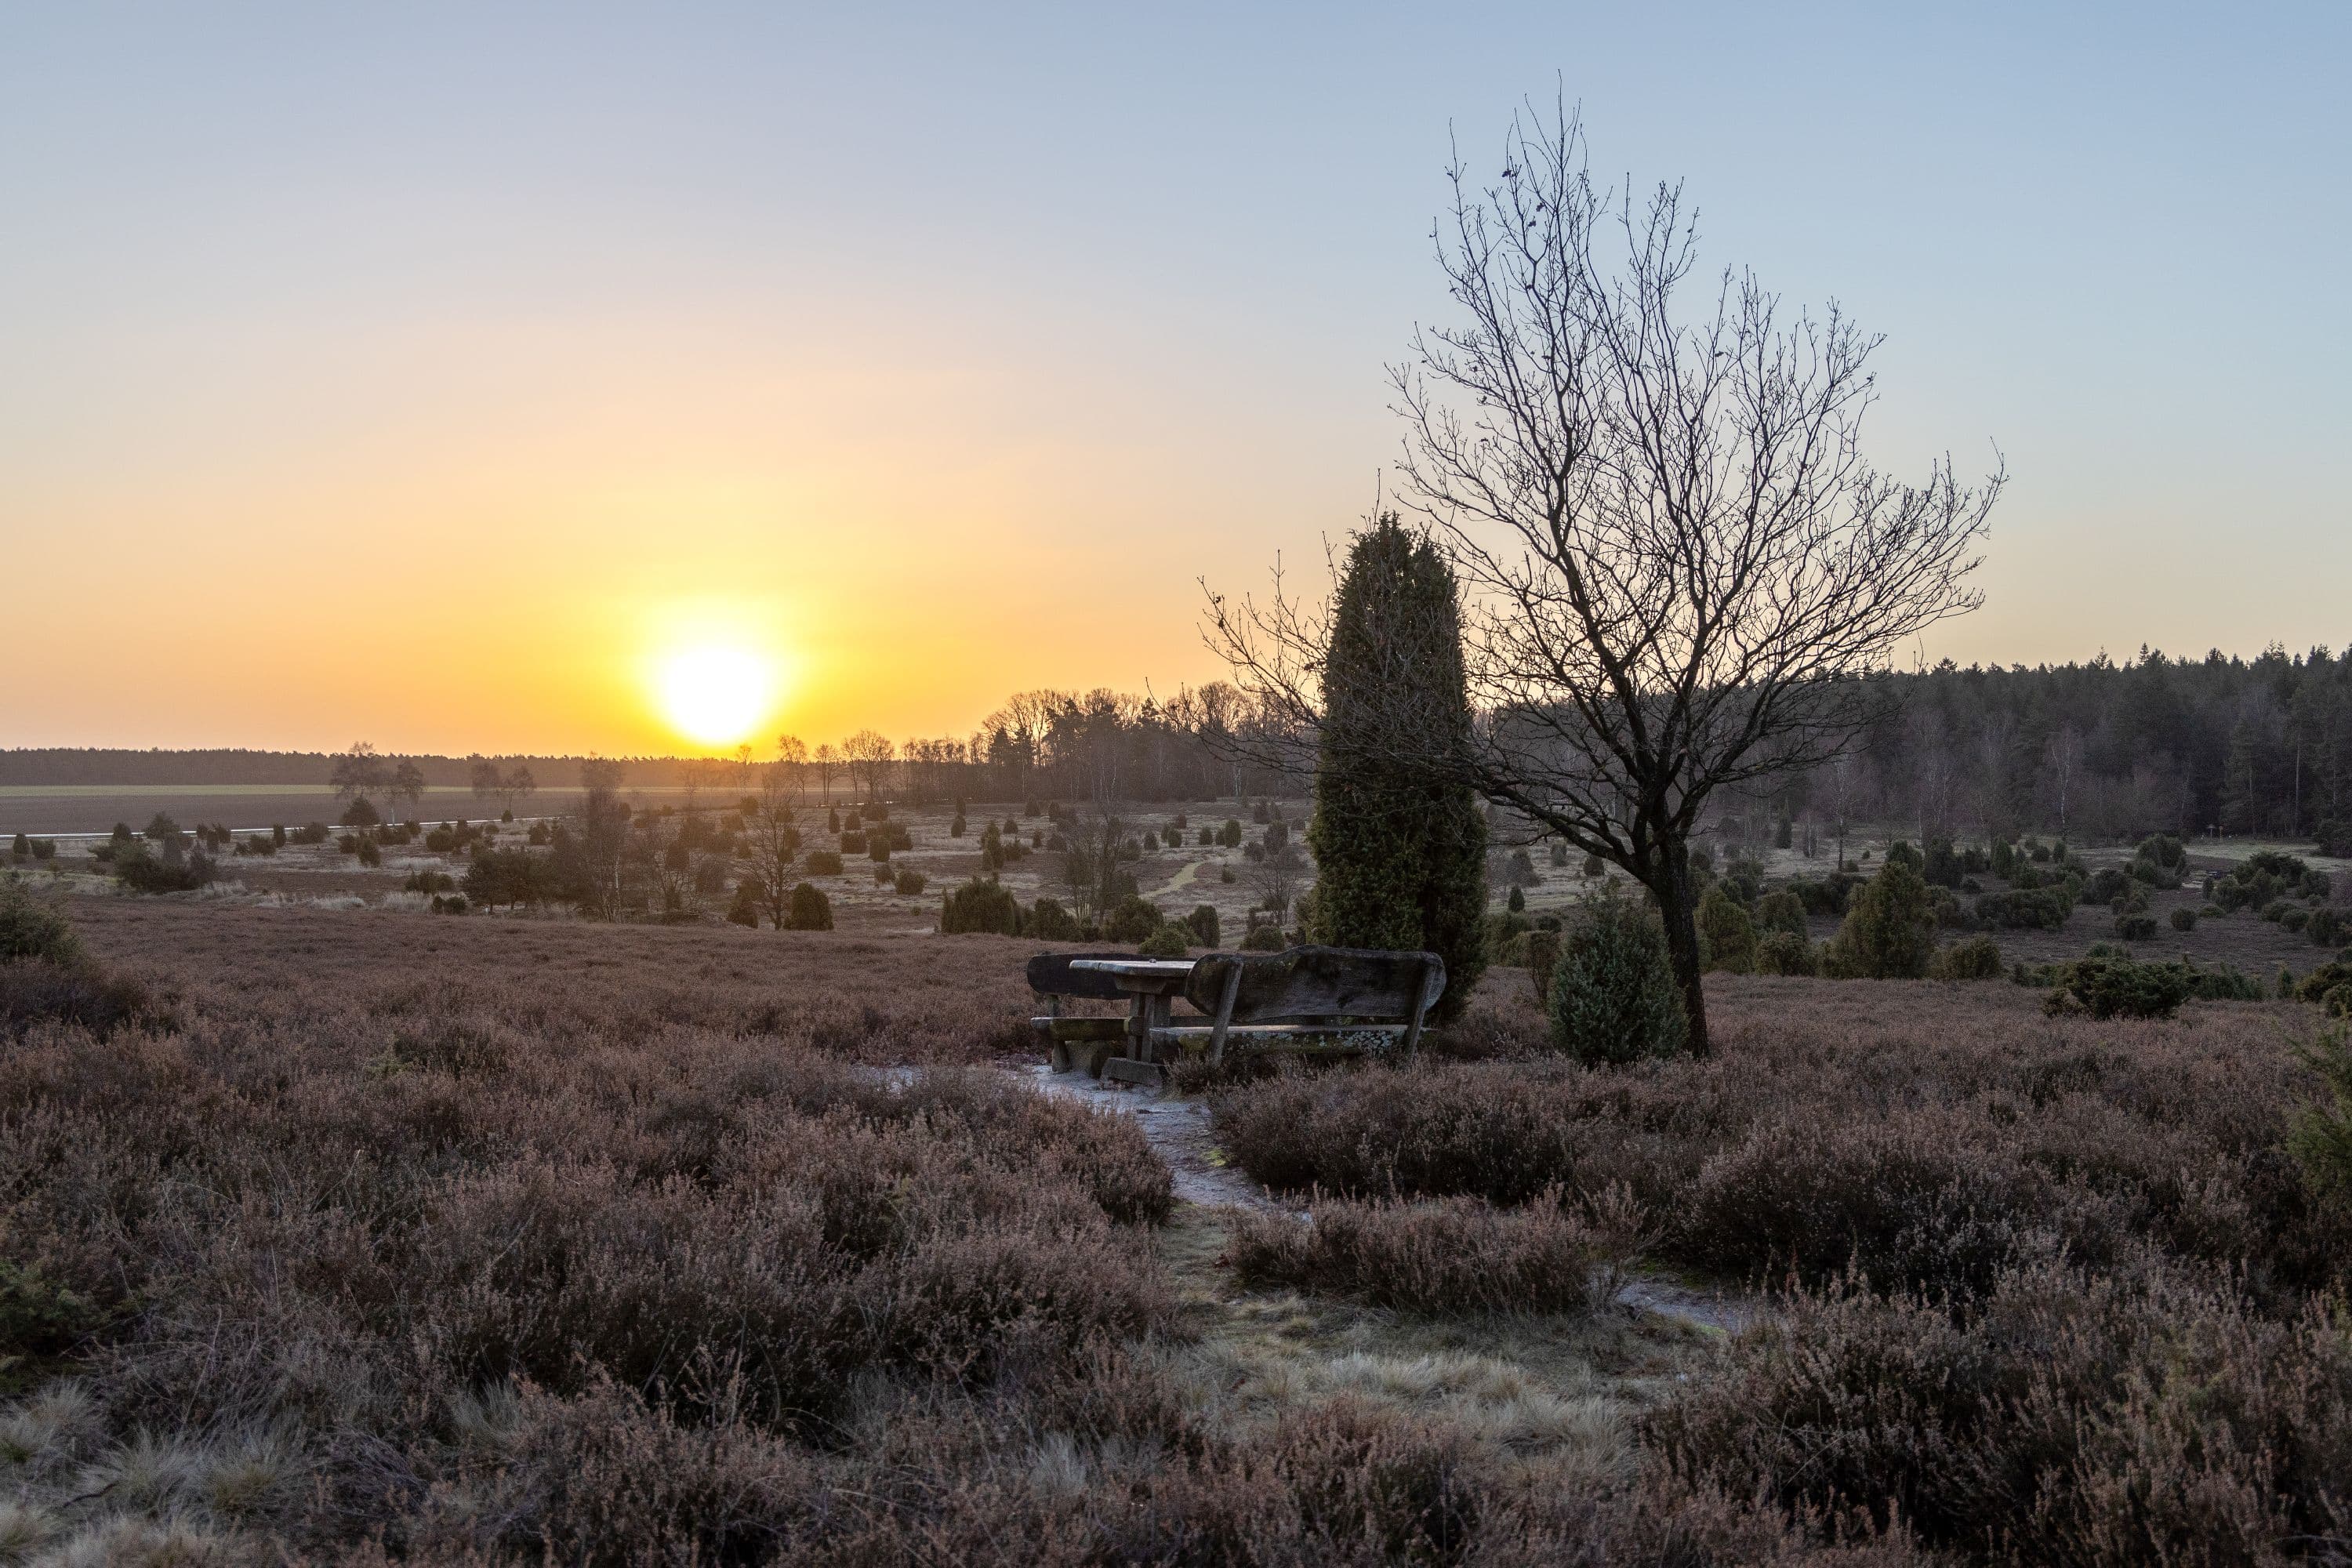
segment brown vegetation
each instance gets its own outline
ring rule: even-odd
[[[123,900],[76,904],[90,973],[144,984],[153,1005],[110,1034],[38,1019],[0,1054],[0,1550],[24,1560],[410,1563],[1599,1563],[1958,1559],[2273,1561],[2346,1530],[2335,1489],[2352,1464],[2352,1377],[2326,1300],[2352,1232],[2305,1187],[2279,1140],[2311,1078],[2283,1037],[2309,1009],[2194,1003],[2163,1023],[2044,1018],[2036,994],[2011,986],[1721,979],[1719,1056],[1590,1070],[1550,1056],[1517,975],[1482,986],[1444,1060],[1273,1077],[1219,1095],[1227,1145],[1261,1175],[1324,1189],[1309,1227],[1283,1215],[1170,1225],[1171,1181],[1132,1120],[1031,1094],[984,1060],[1022,1042],[1024,942],[415,918]],[[1762,1327],[1712,1353],[1606,1310],[1619,1265],[1641,1246],[1696,1267],[1796,1280]],[[1530,1369],[1582,1337],[1618,1367],[1598,1398]],[[1289,1349],[1340,1321],[1415,1355]]]
[[[1662,1254],[1693,1267],[1749,1279],[1829,1280],[1854,1264],[1878,1286],[1976,1287],[2051,1238],[2084,1262],[2112,1262],[2148,1237],[2175,1256],[2245,1270],[2250,1286],[2271,1298],[2298,1297],[2334,1279],[2352,1226],[2311,1198],[2278,1143],[2294,1108],[2314,1084],[2292,1045],[2315,1015],[2287,1005],[2191,1003],[2175,1020],[2101,1024],[2043,1016],[2039,992],[2004,984],[1853,984],[1718,976],[1725,1049],[1722,1061],[1664,1060],[1601,1069],[1544,1055],[1541,1018],[1514,995],[1475,1012],[1455,1041],[1501,1059],[1427,1061],[1400,1070],[1287,1078],[1224,1093],[1216,1106],[1226,1144],[1254,1175],[1280,1189],[1527,1203],[1549,1187],[1597,1193],[1621,1182],[1657,1217]]]

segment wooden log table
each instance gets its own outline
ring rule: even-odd
[[[1194,961],[1116,958],[1079,958],[1069,963],[1071,971],[1103,975],[1129,998],[1125,1058],[1139,1063],[1154,1062],[1153,1031],[1169,1027],[1172,998],[1181,993],[1194,967]]]

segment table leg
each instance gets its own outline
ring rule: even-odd
[[[1139,1044],[1140,1048],[1133,1053],[1138,1059],[1147,1061],[1158,1060],[1151,1038],[1151,1031],[1169,1026],[1172,1016],[1171,996],[1163,993],[1148,994],[1142,997],[1142,1037]]]

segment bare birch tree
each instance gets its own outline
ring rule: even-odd
[[[1392,379],[1405,433],[1402,502],[1423,519],[1464,584],[1465,664],[1481,721],[1465,741],[1438,748],[1405,711],[1371,744],[1452,777],[1638,879],[1658,901],[1696,1051],[1708,1048],[1689,840],[1712,794],[1828,763],[1874,715],[1874,673],[1921,631],[1980,602],[1966,583],[2003,473],[1962,487],[1947,458],[1911,485],[1884,476],[1862,457],[1862,421],[1876,393],[1867,363],[1876,344],[1840,313],[1791,313],[1746,273],[1729,271],[1695,312],[1684,313],[1697,236],[1679,186],[1661,185],[1644,200],[1593,184],[1577,121],[1564,109],[1515,120],[1495,182],[1478,186],[1458,158],[1450,172],[1454,199],[1433,236],[1456,318],[1417,331]],[[1212,599],[1211,636],[1254,692],[1309,720],[1321,701],[1320,623],[1277,593],[1270,605]]]

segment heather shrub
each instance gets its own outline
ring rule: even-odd
[[[1021,909],[1012,891],[992,879],[976,877],[944,895],[940,930],[943,935],[983,931],[1013,936],[1022,932]]]
[[[37,1025],[55,1024],[85,1029],[102,1039],[120,1029],[136,1026],[160,1026],[166,1021],[152,1004],[146,987],[136,980],[114,975],[82,958],[62,960],[28,957],[0,963],[0,1038],[18,1039]]]
[[[1420,1201],[1318,1198],[1307,1222],[1284,1214],[1243,1214],[1234,1225],[1228,1256],[1244,1282],[1355,1295],[1375,1305],[1431,1312],[1585,1312],[1606,1299],[1597,1278],[1605,1254],[1593,1229],[1565,1208],[1559,1191],[1549,1188],[1521,1207],[1504,1210],[1470,1197]]]
[[[785,923],[785,929],[799,931],[831,931],[834,924],[830,900],[823,889],[806,880],[794,885],[791,893]]]
[[[1751,973],[1756,966],[1757,928],[1748,910],[1731,897],[1721,884],[1712,884],[1702,894],[1696,910],[1696,924],[1710,966],[1734,973]]]
[[[1979,936],[1944,947],[1937,952],[1930,966],[1930,978],[1948,981],[1982,981],[2001,979],[2006,973],[1998,943],[1990,937]]]
[[[1549,1013],[1556,1047],[1583,1061],[1619,1064],[1678,1053],[1686,1040],[1687,1026],[1667,955],[1664,932],[1653,910],[1612,892],[1591,901],[1561,934],[1559,952],[1549,988]]]
[[[2328,1535],[2341,1528],[2340,1479],[2352,1458],[2352,1347],[2321,1309],[2269,1320],[2223,1282],[2189,1282],[2160,1268],[2094,1273],[2039,1261],[2005,1270],[1983,1300],[1941,1305],[1916,1294],[1883,1300],[1841,1285],[1790,1296],[1780,1322],[1736,1343],[1730,1376],[1686,1388],[1643,1426],[1674,1474],[1741,1496],[1766,1496],[1789,1510],[1861,1507],[1885,1525],[1898,1520],[1928,1544],[2006,1563],[2280,1562],[2279,1542]]]
[[[1687,1255],[1746,1273],[1794,1271],[1799,1278],[1819,1281],[1853,1265],[1878,1287],[1922,1286],[1942,1290],[1979,1289],[2015,1255],[2049,1202],[2046,1185],[2006,1151],[1988,1147],[1968,1117],[1948,1109],[1855,1124],[1829,1119],[1772,1121],[1709,1159],[1688,1197],[1676,1244]]]

